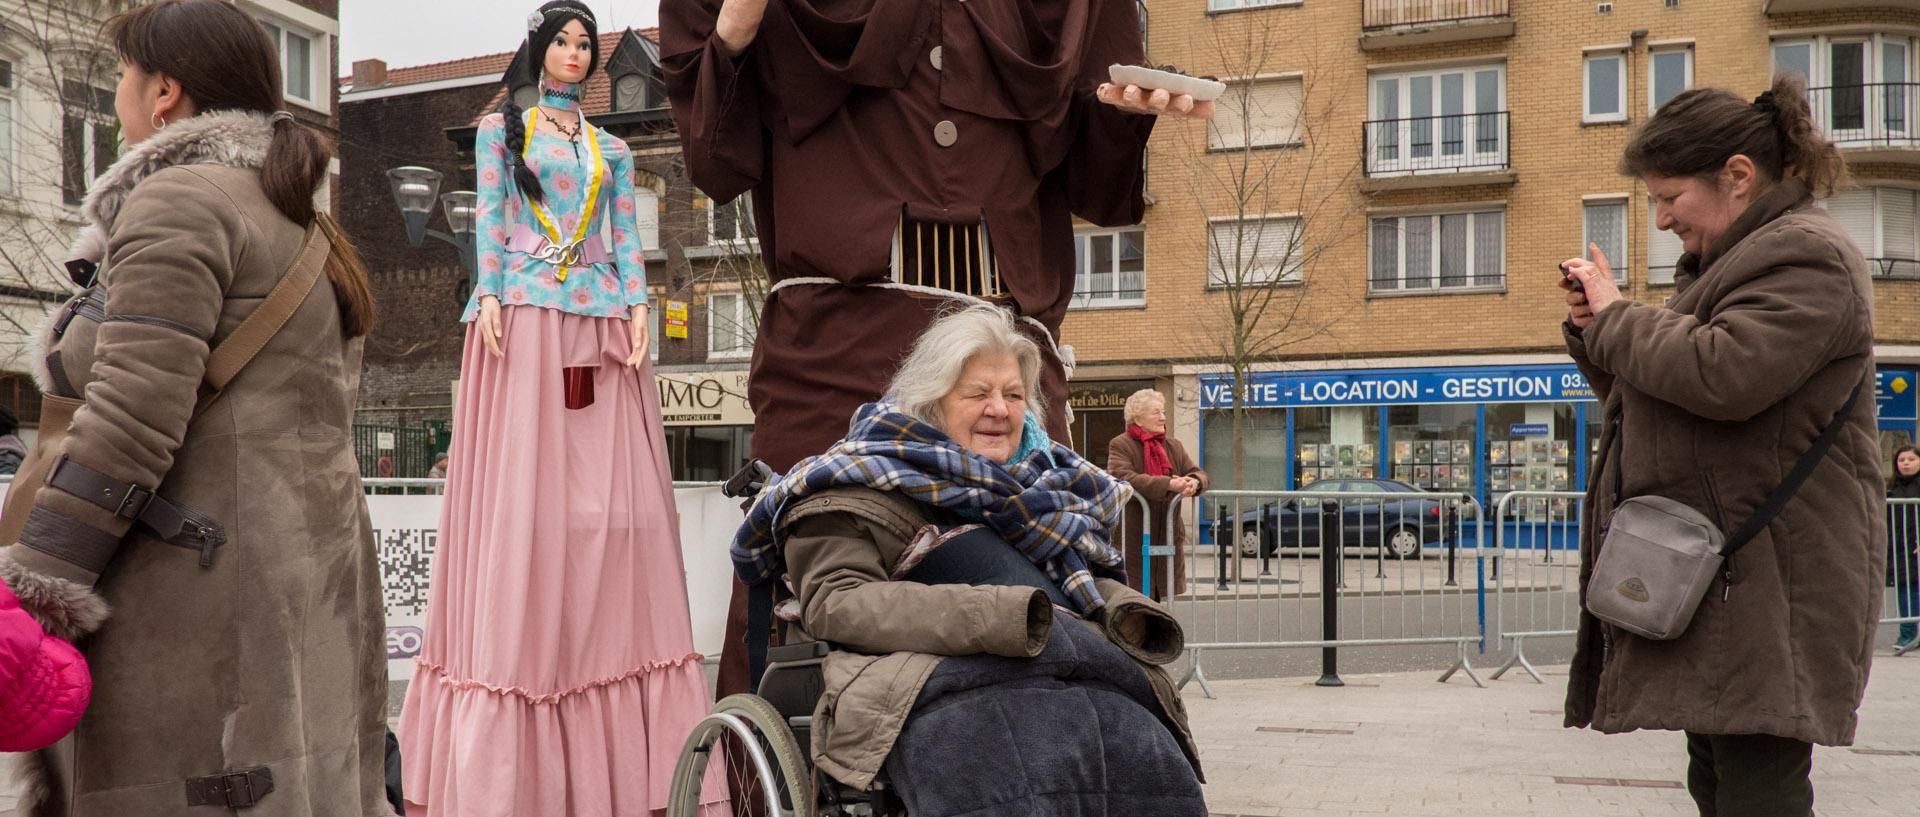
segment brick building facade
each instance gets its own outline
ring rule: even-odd
[[[1669,295],[1678,241],[1652,228],[1645,186],[1613,169],[1627,138],[1661,100],[1684,87],[1719,86],[1750,98],[1766,88],[1776,61],[1811,70],[1817,116],[1846,152],[1859,187],[1830,204],[1875,261],[1883,435],[1889,447],[1915,435],[1913,371],[1920,362],[1920,271],[1913,218],[1920,179],[1920,143],[1909,126],[1919,72],[1920,2],[1884,0],[1616,0],[1610,3],[1547,3],[1500,0],[1215,0],[1201,5],[1148,0],[1148,54],[1154,61],[1230,81],[1213,124],[1160,122],[1150,145],[1147,216],[1131,237],[1090,229],[1082,259],[1083,306],[1068,314],[1062,339],[1076,348],[1075,404],[1092,409],[1077,425],[1096,449],[1119,427],[1117,413],[1094,415],[1115,394],[1151,382],[1173,397],[1174,430],[1212,468],[1218,488],[1237,459],[1247,487],[1296,487],[1317,479],[1392,476],[1427,487],[1474,492],[1487,502],[1516,487],[1580,487],[1600,414],[1562,351],[1557,264],[1595,241],[1625,250],[1614,260],[1628,297],[1657,304]],[[1231,444],[1230,301],[1270,292],[1275,304],[1263,329],[1280,337],[1256,348],[1241,452]],[[1219,286],[1235,275],[1278,278],[1278,288]]]

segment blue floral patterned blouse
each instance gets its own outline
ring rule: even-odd
[[[648,302],[645,273],[636,217],[632,158],[623,140],[594,129],[605,169],[586,234],[587,244],[598,242],[606,249],[607,262],[570,265],[562,281],[557,261],[535,257],[540,238],[551,236],[513,180],[503,114],[485,116],[478,129],[476,147],[478,186],[476,213],[478,280],[462,320],[476,319],[481,296],[499,297],[502,306],[535,305],[593,317],[630,317],[630,307]],[[527,165],[539,175],[545,195],[543,208],[566,244],[577,234],[592,181],[592,150],[555,133],[536,130],[528,143]],[[527,110],[523,129],[538,111]]]

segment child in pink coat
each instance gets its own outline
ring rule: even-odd
[[[67,641],[47,634],[40,624],[23,609],[16,594],[0,582],[0,752],[27,751],[46,747],[60,740],[76,727],[89,701],[92,683],[87,664],[76,648]]]

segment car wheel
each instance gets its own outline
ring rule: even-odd
[[[1422,543],[1417,529],[1410,527],[1402,527],[1395,530],[1387,540],[1387,549],[1390,554],[1399,559],[1419,558],[1421,554]]]
[[[1257,558],[1260,554],[1261,540],[1257,526],[1246,526],[1241,529],[1238,544],[1240,556],[1244,558]]]

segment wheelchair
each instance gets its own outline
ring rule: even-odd
[[[861,791],[837,782],[816,769],[810,759],[812,714],[824,690],[822,666],[833,645],[821,640],[766,647],[765,655],[751,655],[753,667],[765,666],[754,692],[730,695],[720,700],[692,730],[677,759],[666,812],[668,817],[698,817],[702,801],[714,801],[716,793],[731,798],[731,814],[747,817],[905,817],[905,807],[882,773],[869,790]],[[768,582],[755,589],[750,609],[749,642],[767,644],[778,582]],[[721,490],[729,497],[746,499],[748,504],[774,474],[756,459],[727,481]],[[799,631],[782,623],[782,642],[790,642]],[[724,774],[707,774],[715,762],[723,764]]]

